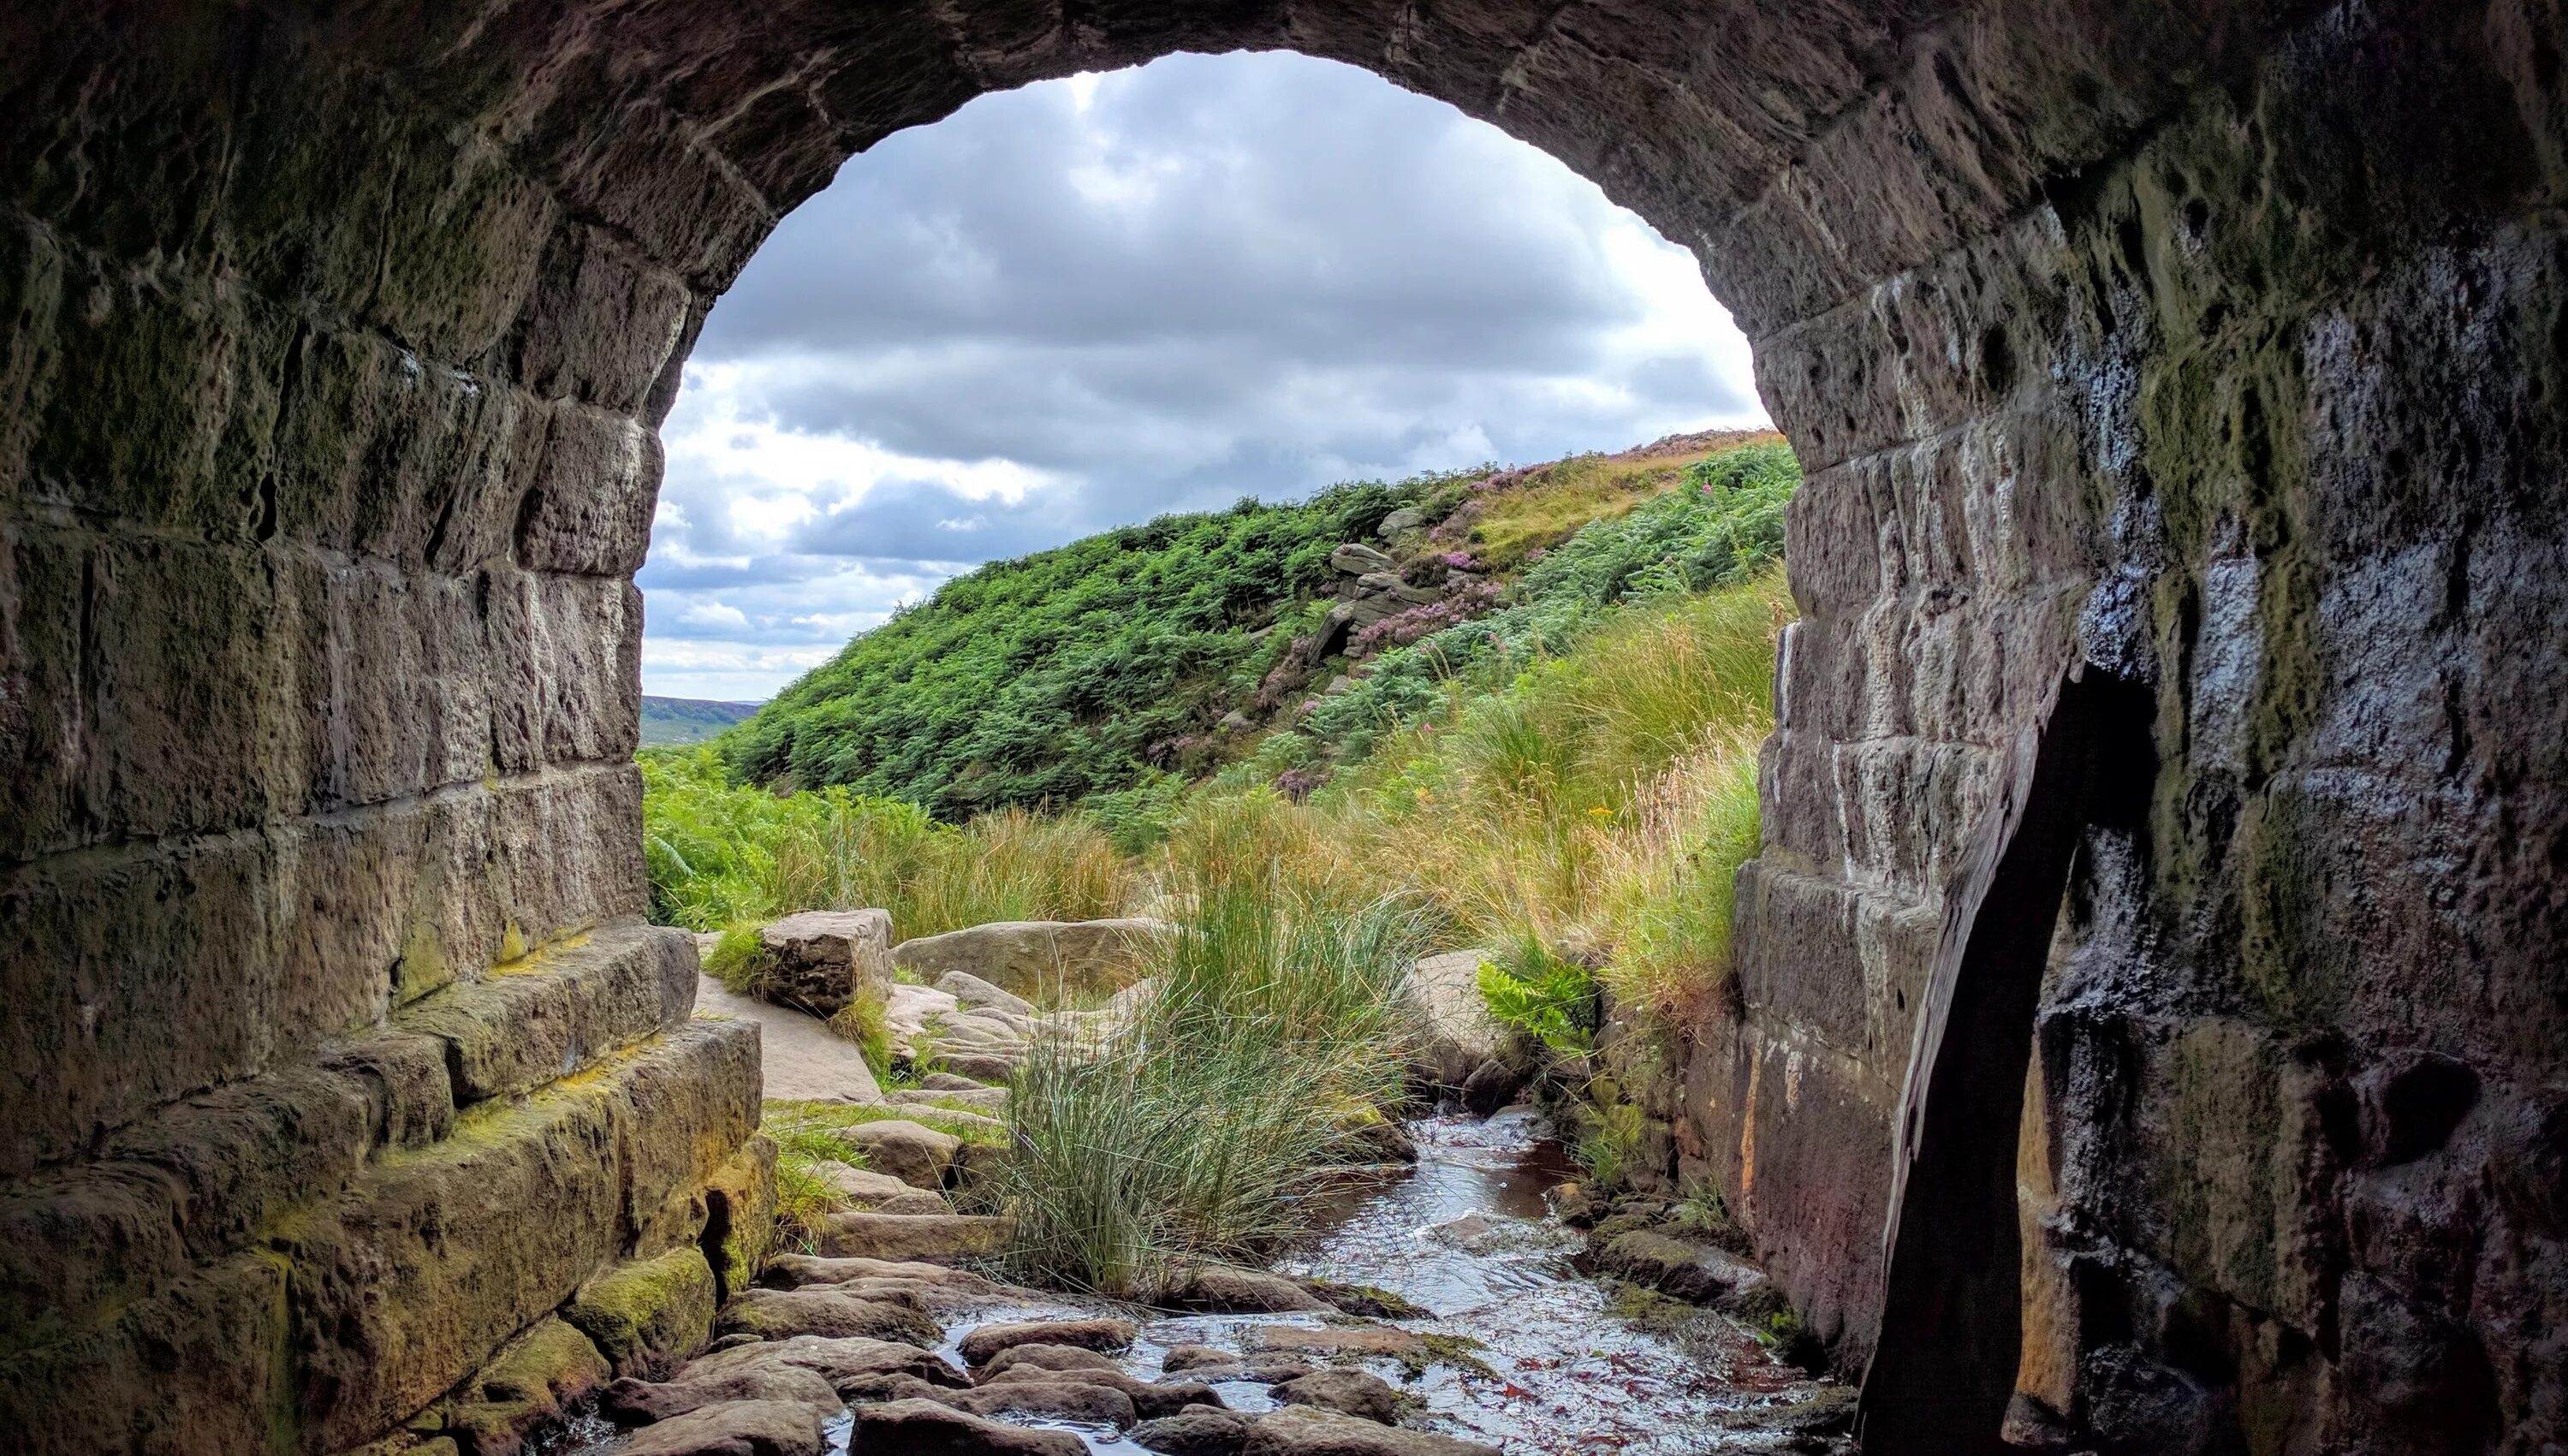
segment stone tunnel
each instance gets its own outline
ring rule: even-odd
[[[2568,1435],[2568,10],[2553,0],[33,0],[0,18],[0,1427],[28,1453],[403,1452],[416,1416],[617,1269],[672,1266],[720,1288],[742,1276],[763,1184],[754,1029],[690,1019],[692,949],[641,922],[636,589],[660,471],[656,436],[699,323],[772,226],[851,153],[990,90],[1186,51],[1284,47],[1362,66],[1544,146],[1686,246],[1754,343],[1763,398],[1809,472],[1789,525],[1794,597],[1763,767],[1764,853],[1740,878],[1739,996],[1692,1051],[1680,1144],[1850,1372],[1875,1351],[1894,1118],[1950,878],[2005,753],[2071,668],[2129,685],[2045,959],[2006,1218],[2023,1234],[2015,1386],[2117,1452],[2559,1452]]]

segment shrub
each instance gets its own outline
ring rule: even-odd
[[[1590,1049],[1597,1019],[1598,985],[1586,968],[1554,956],[1530,937],[1520,937],[1503,964],[1485,960],[1476,972],[1479,991],[1493,1017],[1506,1027],[1562,1053],[1580,1054]]]

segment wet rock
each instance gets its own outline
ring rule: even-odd
[[[1036,995],[1055,985],[1091,990],[1120,986],[1129,981],[1149,941],[1170,931],[1163,922],[1142,918],[1116,918],[1082,922],[996,922],[902,942],[893,951],[894,965],[932,984],[954,971],[1021,997]]]
[[[935,1191],[943,1188],[946,1174],[962,1141],[958,1138],[904,1118],[857,1123],[838,1132],[843,1140],[861,1148],[872,1170],[896,1178],[913,1188]]]
[[[918,1456],[1085,1456],[1086,1448],[1079,1438],[1066,1432],[1028,1429],[997,1423],[927,1399],[908,1398],[856,1407],[851,1450]]]
[[[1462,1082],[1460,1096],[1464,1107],[1474,1115],[1485,1117],[1512,1103],[1525,1085],[1525,1075],[1501,1060],[1491,1057],[1480,1062]]]
[[[1063,1320],[1015,1321],[982,1325],[965,1334],[957,1349],[969,1365],[981,1367],[1002,1351],[1021,1344],[1041,1343],[1073,1346],[1105,1351],[1120,1351],[1129,1346],[1136,1332],[1130,1320],[1103,1317]]]
[[[829,1381],[814,1370],[781,1360],[747,1361],[694,1377],[655,1383],[627,1377],[613,1381],[600,1401],[600,1413],[623,1425],[645,1425],[668,1420],[714,1405],[746,1401],[784,1401],[807,1405],[824,1420],[836,1416],[844,1402]]]
[[[1680,1300],[1703,1305],[1744,1296],[1766,1283],[1765,1274],[1754,1266],[1720,1249],[1699,1245],[1647,1230],[1637,1230],[1619,1235],[1585,1261],[1603,1272],[1615,1274]]]
[[[794,1289],[809,1285],[845,1285],[858,1280],[908,1280],[966,1294],[994,1296],[1021,1292],[960,1269],[933,1263],[852,1257],[830,1258],[802,1255],[782,1255],[771,1261],[759,1281],[769,1288]]]
[[[747,1400],[707,1406],[642,1429],[621,1448],[620,1456],[819,1456],[825,1447],[820,1416],[805,1404],[791,1401]]]
[[[1029,1381],[1049,1383],[1068,1382],[1098,1384],[1117,1391],[1128,1398],[1139,1417],[1148,1418],[1171,1414],[1190,1405],[1221,1406],[1225,1404],[1208,1384],[1197,1381],[1155,1382],[1142,1380],[1111,1364],[1102,1367],[1073,1365],[1052,1370],[1024,1364],[993,1375],[985,1375],[978,1383],[984,1385]]]
[[[960,1006],[967,1009],[1002,1012],[1021,1018],[1032,1018],[1038,1014],[1034,1003],[968,973],[959,970],[947,972],[934,983],[935,988],[955,997]]]
[[[934,1320],[913,1305],[860,1299],[830,1288],[807,1288],[790,1291],[755,1289],[742,1292],[723,1311],[717,1327],[724,1333],[751,1333],[773,1341],[808,1334],[831,1338],[856,1337],[933,1344],[942,1334]]]
[[[988,1381],[1020,1367],[1054,1372],[1079,1369],[1121,1370],[1119,1363],[1108,1354],[1085,1346],[1042,1342],[1011,1345],[998,1352],[980,1370],[976,1381]]]
[[[879,1398],[893,1377],[907,1377],[959,1388],[970,1384],[967,1376],[939,1356],[917,1345],[869,1338],[836,1338],[801,1336],[785,1340],[753,1343],[699,1357],[679,1372],[678,1383],[719,1377],[741,1369],[771,1365],[793,1366],[807,1370],[827,1381],[843,1400]]]
[[[1372,1286],[1343,1284],[1313,1277],[1300,1277],[1294,1282],[1338,1311],[1362,1317],[1395,1319],[1427,1316],[1432,1311],[1394,1292]]]
[[[1567,1227],[1579,1229],[1592,1228],[1603,1208],[1580,1184],[1564,1183],[1549,1191],[1547,1201],[1552,1215]]]
[[[816,1240],[823,1255],[836,1258],[856,1257],[892,1261],[917,1261],[943,1264],[990,1256],[1005,1246],[1010,1222],[999,1217],[966,1215],[906,1216],[847,1212],[826,1218]]]
[[[1400,1402],[1398,1392],[1381,1378],[1358,1369],[1329,1369],[1316,1371],[1279,1385],[1275,1396],[1286,1404],[1315,1406],[1389,1425],[1397,1419]]]
[[[1326,1357],[1348,1355],[1418,1356],[1427,1352],[1422,1337],[1396,1326],[1373,1324],[1353,1326],[1330,1326],[1313,1329],[1275,1325],[1252,1327],[1242,1341],[1251,1353],[1275,1353]]]
[[[1178,1272],[1159,1293],[1154,1302],[1167,1309],[1219,1313],[1291,1312],[1324,1310],[1332,1307],[1293,1281],[1274,1274],[1227,1265],[1195,1265]]]
[[[1234,1456],[1246,1445],[1251,1419],[1236,1412],[1196,1406],[1171,1415],[1143,1421],[1127,1433],[1127,1440],[1146,1449],[1167,1456]]]
[[[1240,1353],[1202,1344],[1181,1344],[1169,1347],[1163,1359],[1162,1369],[1170,1374],[1208,1368],[1235,1367],[1241,1363]]]
[[[960,1390],[939,1388],[914,1380],[895,1380],[889,1392],[894,1399],[924,1398],[979,1416],[1023,1415],[1124,1427],[1134,1425],[1139,1418],[1133,1403],[1126,1394],[1104,1383],[1071,1379],[1055,1372],[1026,1369],[1018,1377]]]
[[[487,1364],[465,1395],[448,1403],[444,1428],[458,1436],[476,1456],[514,1456],[526,1438],[559,1419],[566,1407],[603,1385],[611,1373],[607,1359],[580,1330],[558,1318],[547,1318],[503,1348]]]
[[[886,999],[892,984],[890,914],[880,909],[804,912],[768,924],[759,931],[762,954],[749,990],[758,998],[824,1018],[834,1015],[859,995]]]
[[[1426,1432],[1384,1425],[1309,1405],[1289,1405],[1255,1419],[1242,1449],[1244,1456],[1499,1456],[1498,1448]]]

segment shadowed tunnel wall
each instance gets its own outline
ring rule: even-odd
[[[1764,770],[1765,853],[1741,878],[1740,1012],[1697,1039],[1677,1136],[1686,1171],[1723,1185],[1784,1287],[1856,1364],[1873,1329],[1890,1118],[1948,873],[2005,741],[2075,655],[2148,685],[2153,770],[2128,812],[2087,833],[2054,945],[2020,1166],[2027,1253],[2023,1389],[2130,1451],[2537,1451],[2566,1438],[2568,1149],[2568,506],[2561,488],[2568,108],[2554,0],[1747,0],[684,4],[671,0],[260,0],[38,4],[0,21],[0,1421],[45,1451],[328,1451],[433,1438],[446,1396],[607,1267],[695,1250],[757,1182],[755,1035],[689,1020],[684,946],[644,927],[635,772],[639,597],[663,418],[702,315],[776,221],[852,151],[992,89],[1184,49],[1288,47],[1365,66],[1550,149],[1696,252],[1756,346],[1763,397],[1809,469],[1790,527],[1795,596]]]

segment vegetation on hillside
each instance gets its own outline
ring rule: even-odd
[[[1177,922],[1138,1019],[1109,1040],[1041,1043],[1017,1080],[997,1192],[1019,1219],[1017,1258],[1030,1275],[1117,1294],[1145,1293],[1173,1259],[1248,1256],[1290,1230],[1307,1170],[1340,1155],[1398,1094],[1405,968],[1423,951],[1476,945],[1492,952],[1482,989],[1501,1018],[1565,1054],[1584,1053],[1605,1004],[1692,1025],[1726,998],[1733,877],[1758,844],[1757,746],[1769,729],[1773,639],[1791,611],[1779,570],[1783,509],[1800,476],[1788,449],[1765,440],[1693,460],[1592,456],[1526,471],[1360,489],[1361,506],[1291,546],[1296,599],[1226,607],[1194,657],[1142,662],[1179,617],[1155,606],[1242,591],[1220,542],[1285,540],[1279,508],[1163,523],[1109,550],[1088,542],[983,575],[987,599],[943,597],[842,654],[827,693],[813,677],[720,746],[643,755],[655,917],[707,929],[822,906],[882,905],[902,939],[993,919],[1082,918],[1146,910]],[[1399,501],[1424,517],[1390,544],[1405,574],[1448,564],[1465,585],[1313,655],[1328,550]],[[924,775],[958,751],[983,785],[1005,781],[1006,806],[941,823],[982,794],[895,796],[840,783],[795,789],[824,770],[824,742],[865,743],[870,774],[896,762]],[[1017,728],[1054,715],[1013,756],[960,748],[965,725],[922,718],[941,682]],[[1601,1106],[1579,1139],[1593,1174],[1609,1184],[1639,1144],[1637,1108]],[[1033,612],[1038,581],[1058,590],[1075,561],[1118,584],[1077,613]],[[1248,730],[1201,731],[1229,704],[1259,710]],[[1052,655],[1010,681],[1000,665],[1041,641]],[[772,788],[733,781],[764,763],[782,775]]]
[[[704,700],[681,699],[646,695],[641,698],[639,742],[644,746],[667,746],[707,741],[756,713],[758,705]]]

